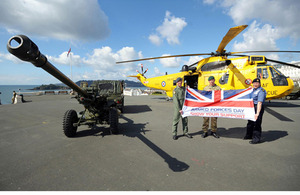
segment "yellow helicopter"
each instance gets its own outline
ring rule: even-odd
[[[117,62],[118,63],[123,63],[157,59],[165,58],[191,56],[210,55],[210,56],[190,65],[184,65],[179,73],[178,73],[150,78],[146,78],[144,75],[147,71],[144,72],[142,66],[142,72],[130,77],[135,77],[140,80],[143,85],[147,87],[166,91],[167,96],[172,97],[173,95],[173,91],[176,86],[175,80],[179,77],[183,78],[184,83],[190,87],[201,90],[208,84],[208,76],[215,76],[215,83],[220,86],[223,90],[242,89],[247,88],[251,85],[254,78],[260,78],[262,87],[267,91],[267,95],[266,99],[269,100],[283,97],[290,94],[292,92],[294,85],[292,79],[283,75],[282,73],[273,66],[267,63],[268,61],[298,68],[300,67],[293,64],[288,63],[275,60],[269,59],[262,55],[239,55],[242,53],[288,52],[300,53],[300,51],[255,51],[233,52],[226,52],[225,48],[228,43],[249,25],[241,25],[229,29],[226,35],[225,35],[216,52],[195,54],[174,55],[140,59]],[[233,58],[228,58],[228,56],[236,56]]]

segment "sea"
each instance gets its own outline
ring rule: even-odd
[[[13,95],[13,91],[17,92],[18,94],[22,94],[22,92],[27,92],[42,91],[40,90],[31,90],[34,88],[39,86],[41,85],[0,85],[0,105],[3,104],[1,105],[7,104],[11,104],[12,100],[11,100]],[[139,88],[143,90],[147,89],[147,87],[127,87],[130,88]],[[59,91],[57,90],[49,90],[52,91]],[[41,90],[44,91],[48,91],[46,90]]]
[[[4,105],[5,104],[11,104],[11,100],[13,95],[13,91],[14,91],[18,93],[27,92],[31,92],[35,91],[30,89],[34,89],[32,88],[40,86],[41,85],[0,85],[0,93],[1,91],[0,98],[0,103]]]

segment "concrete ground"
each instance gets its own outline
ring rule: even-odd
[[[108,126],[100,126],[90,130],[87,126],[79,126],[76,138],[66,138],[62,131],[62,121],[65,111],[69,109],[74,109],[79,112],[84,108],[74,99],[67,95],[46,95],[35,97],[26,97],[30,102],[13,105],[0,105],[0,190],[11,191],[60,191],[69,190],[76,191],[80,190],[113,191],[144,191],[148,190],[157,191],[165,190],[170,191],[204,191],[208,190],[219,191],[227,190],[234,191],[238,190],[249,191],[256,190],[281,191],[300,191],[300,133],[299,129],[300,121],[300,100],[278,100],[268,103],[263,119],[263,143],[256,145],[250,145],[248,140],[243,140],[247,121],[235,119],[218,119],[218,132],[221,138],[217,139],[211,136],[204,139],[201,136],[202,117],[189,117],[189,132],[193,135],[193,139],[182,137],[175,141],[172,138],[171,128],[173,112],[173,105],[160,96],[125,97],[125,111],[119,121],[120,134],[110,136]],[[183,132],[179,124],[179,133]]]

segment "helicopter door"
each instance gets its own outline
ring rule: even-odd
[[[184,77],[184,81],[187,87],[187,84],[190,88],[197,89],[198,85],[198,75],[193,75],[191,76],[186,76]]]
[[[257,68],[257,78],[262,79],[268,79],[269,76],[267,68]]]
[[[261,79],[262,75],[261,70],[261,68],[257,68],[257,78]]]
[[[266,87],[269,83],[270,84],[272,85],[272,82],[270,77],[269,76],[268,68],[266,67],[260,67],[262,68],[257,68],[257,78],[261,79],[261,85],[262,87]],[[271,87],[270,85],[268,86]]]

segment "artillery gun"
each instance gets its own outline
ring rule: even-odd
[[[78,93],[75,97],[79,103],[84,105],[85,110],[79,113],[79,118],[76,111],[72,109],[65,112],[63,120],[63,132],[68,137],[74,137],[76,134],[78,126],[85,125],[92,127],[97,124],[109,124],[111,133],[116,134],[118,133],[118,128],[119,110],[123,111],[124,101],[123,91],[124,81],[102,81],[104,80],[94,81],[89,87],[86,83],[82,83],[82,88],[77,85],[48,61],[46,57],[39,50],[36,44],[24,35],[17,35],[10,38],[7,44],[7,48],[10,53],[22,60],[30,62],[34,65],[43,69]],[[13,41],[17,43],[17,46],[12,46]]]

